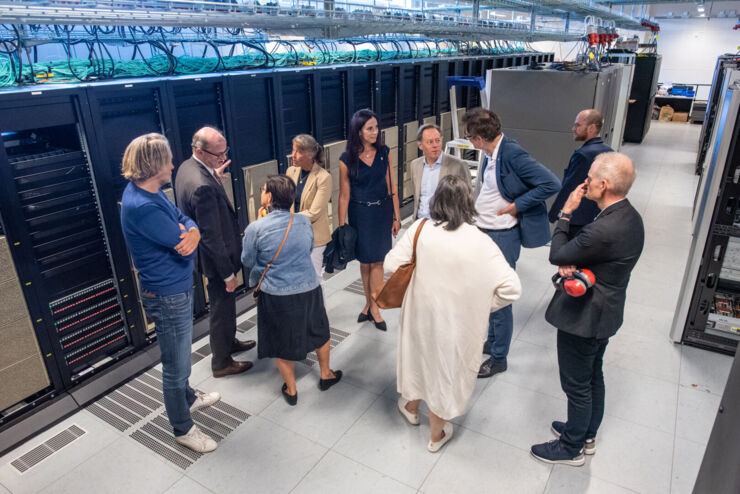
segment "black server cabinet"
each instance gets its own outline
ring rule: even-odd
[[[439,64],[423,63],[418,65],[419,73],[419,116],[421,119],[438,115],[438,84],[439,80],[436,76],[438,70]]]
[[[382,129],[394,126],[400,124],[397,115],[398,81],[397,68],[392,65],[379,65],[377,72],[377,82],[376,86],[375,97],[378,102],[376,109],[380,122],[379,123]]]
[[[265,162],[276,158],[278,145],[276,109],[272,106],[275,99],[275,85],[271,72],[239,74],[227,77],[227,125],[230,129],[230,142],[232,161],[242,166],[246,166]],[[244,217],[240,219],[240,225],[247,225],[246,211],[243,211]]]
[[[375,93],[376,87],[376,68],[364,66],[360,67],[348,69],[348,85],[347,122],[349,123],[352,115],[358,110],[367,108],[371,109],[377,113]]]
[[[0,179],[3,189],[0,201],[8,237],[13,246],[12,254],[18,276],[25,284],[25,298],[38,340],[46,358],[50,376],[56,387],[70,387],[130,353],[143,343],[142,321],[136,308],[136,293],[131,287],[127,263],[119,255],[109,233],[110,225],[105,220],[105,191],[96,180],[81,113],[81,92],[53,91],[26,92],[3,99],[0,123],[3,135],[3,149],[0,153]]]
[[[673,334],[674,340],[729,354],[735,353],[740,337],[740,119],[737,114],[740,103],[740,87],[727,91],[720,123],[723,127],[716,137],[712,162],[708,170],[697,218],[697,225],[674,323]],[[686,304],[688,310],[682,308]]]
[[[276,95],[277,121],[277,136],[279,153],[278,160],[280,164],[280,170],[284,171],[287,163],[284,157],[292,151],[292,138],[299,134],[305,133],[314,135],[315,125],[315,118],[313,105],[314,101],[314,81],[310,71],[304,70],[299,70],[292,73],[280,73],[275,75],[275,80],[277,87]]]
[[[652,116],[652,110],[657,89],[657,82],[662,56],[653,54],[638,54],[635,60],[635,69],[629,99],[634,102],[629,105],[627,114],[623,140],[627,142],[641,143],[649,129]]]
[[[318,88],[314,96],[314,103],[316,122],[316,132],[314,136],[319,142],[327,143],[342,140],[346,138],[347,119],[348,71],[335,68],[316,70],[314,77],[314,84]]]
[[[437,64],[436,85],[436,89],[438,105],[438,109],[436,113],[439,114],[450,111],[450,103],[449,90],[447,86],[447,77],[454,74],[454,67],[452,63],[448,62],[440,62]]]

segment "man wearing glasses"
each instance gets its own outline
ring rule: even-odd
[[[193,155],[181,165],[177,171],[175,186],[177,202],[181,210],[196,222],[201,232],[201,241],[198,249],[197,270],[208,279],[207,289],[210,307],[209,321],[213,376],[217,378],[244,372],[252,368],[252,361],[234,361],[231,354],[252,349],[256,344],[253,340],[243,341],[236,340],[236,303],[235,290],[238,285],[237,273],[241,268],[241,242],[237,216],[220,180],[220,174],[230,163],[226,139],[220,131],[211,127],[203,127],[195,133],[192,140]]]
[[[478,215],[476,225],[496,243],[511,267],[515,268],[522,246],[532,248],[544,246],[551,239],[545,200],[559,191],[561,186],[560,181],[550,170],[530,156],[515,140],[503,135],[500,120],[496,114],[483,108],[474,108],[464,115],[465,136],[475,148],[481,150],[485,155],[477,174],[474,193]],[[507,357],[513,331],[513,307],[509,305],[490,314],[488,339],[483,350],[491,356],[481,364],[478,377],[487,378],[507,370]]]

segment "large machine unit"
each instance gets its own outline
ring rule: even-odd
[[[654,102],[657,91],[657,86],[662,56],[650,53],[636,54],[634,74],[629,99],[629,104],[623,138],[625,142],[641,143],[650,127]]]
[[[735,353],[740,339],[740,117],[740,71],[727,71],[727,83],[718,104],[717,123],[709,149],[708,159],[697,196],[691,248],[671,331],[671,338],[676,342],[681,342],[729,354]]]
[[[163,133],[170,141],[176,166],[190,156],[191,135],[203,125],[221,127],[229,141],[231,163],[225,187],[234,204],[242,230],[253,219],[259,204],[259,190],[266,176],[285,169],[292,136],[308,132],[327,147],[328,169],[336,179],[330,212],[338,199],[338,158],[344,149],[348,122],[355,110],[370,107],[378,114],[386,143],[391,147],[400,195],[408,204],[413,194],[406,165],[417,156],[416,131],[421,123],[440,123],[449,135],[450,97],[445,78],[451,75],[481,76],[490,68],[548,62],[553,54],[521,53],[502,55],[421,59],[411,61],[257,70],[190,76],[121,80],[60,86],[37,86],[0,92],[0,283],[0,440],[0,453],[157,362],[159,355],[155,336],[141,309],[136,278],[121,232],[119,202],[126,183],[119,168],[124,149],[134,137],[151,132]],[[195,278],[195,317],[205,314],[209,308],[202,281]],[[461,109],[473,102],[474,94],[462,94],[456,103]]]
[[[581,71],[559,70],[547,65],[542,70],[530,70],[527,66],[490,71],[491,109],[500,117],[504,133],[518,141],[532,156],[552,170],[558,177],[562,177],[574,150],[583,143],[574,142],[572,129],[576,116],[581,110],[594,108],[602,112],[605,121],[602,130],[602,138],[617,149],[621,143],[613,141],[614,136],[621,136],[624,112],[627,102],[627,78],[623,78],[624,71],[630,72],[632,67],[619,64],[604,65],[599,71]]]

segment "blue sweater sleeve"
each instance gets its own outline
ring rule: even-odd
[[[135,223],[142,236],[159,245],[174,250],[174,247],[181,241],[180,236],[182,232],[177,221],[173,221],[173,217],[159,205],[154,202],[150,202],[140,207],[136,210],[136,218]],[[197,226],[193,221],[180,213],[180,216],[186,220],[184,224],[188,230],[188,223],[192,226]]]

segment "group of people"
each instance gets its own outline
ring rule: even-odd
[[[388,329],[373,295],[383,286],[383,275],[416,258],[416,266],[401,307],[397,368],[398,410],[409,423],[418,426],[420,401],[428,404],[430,428],[429,451],[436,452],[454,436],[450,420],[466,412],[477,379],[505,372],[513,328],[512,303],[520,297],[521,285],[515,270],[521,249],[550,245],[550,260],[563,280],[572,279],[580,269],[591,269],[597,280],[581,297],[572,297],[558,283],[545,319],[556,327],[561,384],[568,399],[568,418],[551,424],[556,440],[532,446],[532,455],[545,462],[583,465],[584,454],[593,454],[604,407],[603,355],[609,339],[621,325],[629,276],[641,252],[645,236],[641,219],[626,197],[636,173],[628,157],[610,150],[599,137],[603,118],[597,110],[580,111],[573,126],[574,139],[585,143],[571,157],[562,182],[503,131],[499,117],[487,109],[475,108],[464,115],[465,138],[484,154],[473,183],[467,162],[442,152],[442,137],[437,125],[420,126],[416,141],[423,155],[410,164],[414,190],[414,222],[394,245],[392,239],[401,229],[399,203],[389,150],[383,143],[377,117],[371,110],[356,111],[350,123],[346,150],[340,158],[339,226],[350,224],[356,232],[356,250],[366,299],[357,322],[370,321],[381,331]],[[197,271],[208,279],[213,376],[220,377],[247,371],[252,363],[233,360],[231,354],[255,347],[254,341],[239,342],[235,337],[235,293],[237,272],[244,266],[258,302],[258,358],[274,358],[283,380],[282,394],[289,405],[298,403],[294,364],[315,349],[320,367],[319,387],[323,392],[341,380],[342,371],[330,369],[330,335],[321,282],[323,252],[332,239],[327,211],[333,182],[324,165],[323,149],[312,136],[302,134],[293,139],[292,165],[284,175],[269,176],[260,193],[264,214],[248,225],[240,242],[236,216],[221,183],[220,176],[229,163],[225,137],[217,130],[206,126],[193,136],[193,156],[181,165],[175,181],[178,209],[159,189],[171,181],[172,155],[165,137],[152,133],[133,140],[123,157],[123,175],[131,181],[124,192],[121,215],[124,234],[139,276],[144,309],[155,322],[162,353],[165,405],[177,442],[197,451],[213,451],[217,444],[193,424],[189,412],[216,403],[219,394],[194,392],[188,384],[192,330],[192,275],[197,247]],[[544,200],[558,194],[548,214]]]

